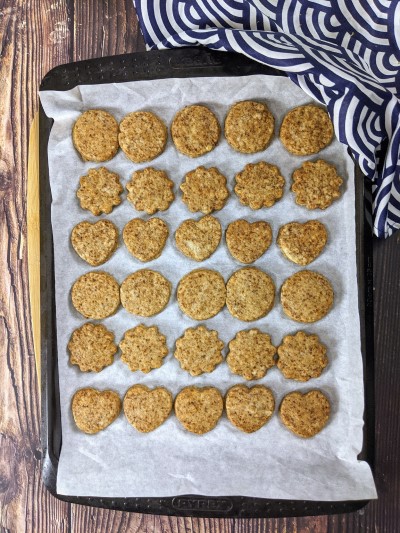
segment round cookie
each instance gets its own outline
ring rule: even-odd
[[[74,330],[69,341],[67,346],[70,353],[69,362],[78,366],[81,371],[86,372],[92,371],[99,372],[104,368],[112,364],[114,360],[114,356],[117,351],[114,334],[101,324],[96,325],[91,323],[87,323],[82,326]]]
[[[165,335],[161,334],[157,326],[152,326],[148,327],[141,324],[125,332],[124,336],[119,345],[122,354],[121,359],[129,368],[133,372],[140,370],[142,373],[147,373],[154,369],[161,367],[168,352]]]
[[[192,158],[201,156],[209,152],[214,149],[218,142],[220,134],[220,127],[216,116],[207,107],[200,105],[192,105],[184,108],[177,113],[173,120],[171,127],[171,132],[173,141],[178,151]]]
[[[275,286],[270,276],[264,272],[254,267],[245,267],[235,272],[228,281],[226,287],[226,304],[231,315],[243,321],[251,321],[256,320],[266,315],[272,308],[274,304],[275,294]]]
[[[115,313],[120,303],[119,287],[118,283],[113,276],[105,272],[94,271],[96,272],[89,272],[81,276],[77,279],[72,287],[71,293],[73,306],[84,317],[90,319],[102,319],[112,315]]]
[[[116,392],[109,390],[100,391],[93,388],[82,388],[75,393],[72,399],[71,408],[74,420],[78,428],[82,431],[88,434],[95,434],[109,426],[119,415],[121,410],[121,400]]]
[[[170,298],[171,290],[171,285],[169,281],[158,272],[147,269],[143,269],[137,271],[130,275],[122,282],[120,290],[121,302],[124,308],[129,312],[135,315],[146,317],[152,316],[161,312],[167,305]]]
[[[110,214],[113,208],[121,203],[120,195],[123,190],[118,174],[109,171],[104,167],[101,167],[93,169],[89,169],[88,174],[80,178],[80,185],[76,193],[80,203],[81,208],[89,210],[92,214],[97,216],[103,213]]]
[[[214,167],[206,169],[205,167],[201,166],[185,175],[185,181],[179,186],[183,193],[182,200],[187,206],[191,212],[196,212],[200,211],[205,214],[209,214],[214,211],[219,210],[224,206],[229,195],[229,192],[226,186],[227,179]]]
[[[331,205],[335,199],[340,198],[340,187],[344,180],[338,175],[335,167],[323,160],[318,160],[314,162],[307,161],[299,168],[294,171],[292,176],[293,182],[291,190],[295,195],[295,202],[299,205],[304,206],[308,209],[325,209]]]
[[[253,210],[257,210],[263,207],[271,207],[283,196],[285,183],[285,179],[281,176],[279,168],[275,165],[270,164],[264,161],[254,164],[250,163],[245,166],[244,169],[235,176],[236,182],[234,190],[239,199],[241,204],[248,206]]]
[[[278,367],[286,379],[291,379],[302,382],[306,382],[310,379],[319,377],[328,363],[328,359],[326,355],[327,350],[325,345],[321,343],[318,336],[314,334],[310,335],[302,331],[298,331],[294,336],[288,335],[283,338],[282,343],[277,349],[278,355],[277,367]]]
[[[276,348],[272,345],[270,335],[262,332],[258,329],[252,329],[238,332],[235,338],[229,342],[229,350],[226,361],[232,373],[242,376],[247,380],[253,380],[260,379],[265,376],[269,369],[275,366],[275,360]]]
[[[175,357],[180,363],[181,368],[189,372],[193,377],[207,372],[212,372],[223,360],[221,352],[225,344],[219,339],[217,331],[209,330],[203,326],[195,328],[188,328],[184,333],[176,342],[176,348],[174,354]]]
[[[233,105],[229,110],[225,120],[225,136],[231,147],[240,152],[248,154],[258,152],[264,150],[271,140],[274,130],[274,118],[266,105],[260,102],[252,101],[242,101]]]
[[[166,172],[150,167],[133,172],[131,180],[126,186],[128,191],[127,200],[139,211],[144,211],[151,216],[157,211],[163,211],[167,210],[174,199],[173,186],[173,182],[167,176]]]
[[[118,138],[120,147],[128,158],[135,163],[141,163],[152,160],[161,154],[165,149],[167,138],[167,129],[164,123],[158,116],[150,112],[138,111],[130,113],[123,118],[119,126],[119,134]]]
[[[98,266],[106,262],[111,256],[117,248],[118,244],[118,229],[110,220],[100,220],[95,223],[91,223],[87,221],[79,222],[73,229],[71,233],[71,243],[76,253],[85,261],[92,266]]]
[[[285,257],[294,263],[302,266],[306,266],[315,260],[322,252],[326,245],[328,236],[326,228],[322,223],[317,220],[311,220],[304,223],[293,222],[283,225],[280,229],[277,238],[277,243],[282,252]]]
[[[246,433],[252,433],[258,430],[266,424],[272,416],[275,408],[275,402],[273,394],[269,388],[260,385],[249,387],[242,385],[236,385],[229,389],[225,397],[225,405],[227,417],[234,426]]]
[[[279,410],[280,417],[284,425],[296,435],[305,438],[309,438],[314,436],[320,432],[326,425],[329,419],[330,413],[330,403],[327,397],[319,390],[312,390],[307,393],[295,392],[290,393],[285,396],[282,401]]]
[[[169,230],[167,224],[162,220],[158,218],[151,218],[146,221],[139,218],[135,218],[128,222],[123,229],[123,239],[128,250],[135,258],[143,262],[147,262],[155,259],[160,256],[163,250],[169,234]]]
[[[305,156],[317,153],[330,144],[333,138],[333,125],[327,112],[320,107],[313,105],[304,105],[295,108],[288,112],[284,118],[280,130],[280,138],[285,148],[292,154]]]
[[[163,387],[157,387],[152,390],[143,385],[134,385],[127,390],[123,402],[124,413],[128,421],[134,428],[140,432],[145,433],[151,432],[164,423],[168,417],[172,409],[173,403],[173,399],[171,393]]]
[[[214,253],[220,242],[222,234],[221,223],[214,217],[210,215],[201,218],[197,221],[193,219],[186,220],[182,222],[176,231],[175,235],[175,239],[177,247],[185,256],[198,261],[203,261],[208,258]]]
[[[176,416],[185,429],[196,434],[204,434],[214,429],[223,412],[223,399],[220,393],[216,388],[210,387],[186,387],[179,392],[175,399],[174,407]]]
[[[186,275],[180,280],[177,291],[177,298],[179,306],[186,315],[195,320],[204,320],[212,317],[222,310],[225,304],[226,298],[226,291],[224,279],[219,272],[207,269],[200,269],[191,272]]]
[[[104,110],[93,109],[82,113],[73,126],[72,135],[73,143],[76,149],[79,153],[84,161],[103,162],[112,159],[116,154],[119,148],[118,141],[118,123],[112,115]]]
[[[231,255],[240,262],[248,264],[253,262],[262,256],[270,246],[272,241],[272,232],[271,227],[266,221],[258,221],[251,223],[245,220],[241,219],[229,224],[226,231],[226,244]]]

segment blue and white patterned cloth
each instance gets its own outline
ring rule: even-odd
[[[157,49],[202,45],[216,50],[240,52],[257,61],[282,70],[311,97],[326,105],[331,116],[338,139],[350,148],[365,175],[373,181],[373,205],[374,233],[379,237],[388,237],[400,227],[400,0],[168,0],[134,0],[142,32],[148,49]]]

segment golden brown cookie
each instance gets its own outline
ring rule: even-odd
[[[285,183],[285,179],[281,176],[279,168],[275,165],[270,164],[264,161],[254,164],[250,163],[246,165],[244,169],[235,176],[236,182],[234,190],[240,201],[240,203],[255,210],[265,207],[271,207],[283,196]]]
[[[272,345],[270,335],[262,332],[258,329],[247,330],[239,331],[234,339],[229,342],[229,350],[226,361],[230,369],[233,373],[241,376],[248,380],[261,379],[275,364],[275,360],[276,348]]]
[[[151,218],[146,221],[139,218],[136,218],[129,221],[125,226],[123,230],[123,239],[128,250],[133,256],[143,262],[147,262],[155,259],[160,256],[163,250],[169,234],[169,230],[167,224],[162,220],[158,218]]]
[[[173,183],[167,176],[166,172],[150,167],[133,172],[131,180],[126,186],[128,193],[127,198],[137,211],[144,211],[150,215],[154,214],[157,211],[163,211],[167,210],[174,199],[173,187]]]
[[[89,210],[92,214],[97,216],[103,213],[110,214],[114,206],[120,205],[121,201],[120,195],[123,190],[118,174],[108,171],[104,166],[99,168],[89,169],[88,174],[80,178],[80,186],[76,193],[80,203],[81,208]]]
[[[224,206],[229,195],[229,192],[226,186],[226,178],[214,167],[206,169],[205,167],[201,166],[185,175],[185,181],[179,186],[183,193],[182,200],[187,206],[191,212],[197,212],[201,211],[205,214],[209,214],[214,211],[219,210]]]
[[[186,387],[179,392],[175,399],[174,407],[176,416],[185,429],[196,434],[204,434],[214,429],[223,412],[223,399],[220,393],[216,388],[210,387]]]
[[[207,153],[214,149],[218,142],[220,134],[220,127],[216,116],[207,107],[200,105],[192,105],[184,108],[177,113],[172,122],[171,131],[173,141],[178,151],[190,157],[197,157]]]
[[[235,272],[228,281],[226,287],[226,304],[231,315],[243,321],[251,321],[256,320],[266,315],[272,308],[274,304],[275,294],[275,286],[270,276],[264,272],[254,267],[245,267]]]
[[[118,141],[118,124],[114,117],[109,113],[105,111],[97,109],[93,109],[82,113],[75,123],[73,128],[72,135],[73,143],[76,149],[84,161],[103,162],[109,160],[115,156],[119,148]]]
[[[150,112],[138,111],[130,113],[123,118],[119,126],[119,145],[127,157],[135,163],[141,163],[152,160],[161,154],[165,149],[167,138],[167,129],[164,123],[158,116]]]
[[[281,288],[281,304],[286,315],[293,320],[300,322],[309,323],[315,322],[323,318],[329,312],[333,305],[334,297],[334,292],[331,283],[322,275],[316,272],[306,270],[298,272],[286,279]]]
[[[294,171],[292,176],[293,182],[291,190],[295,195],[296,204],[304,206],[308,209],[325,209],[331,205],[335,199],[340,198],[340,187],[344,180],[338,175],[335,167],[323,160],[318,160],[314,162],[306,161],[301,167]]]
[[[88,434],[95,434],[109,426],[119,415],[121,410],[121,400],[116,392],[109,390],[100,391],[93,388],[82,388],[75,393],[72,399],[71,407],[74,420],[78,428],[82,431]]]
[[[255,153],[264,150],[271,140],[274,130],[274,118],[266,105],[260,102],[252,101],[242,101],[233,105],[229,110],[225,120],[225,137],[232,148],[242,153]]]
[[[221,224],[215,217],[209,215],[201,218],[197,221],[193,219],[186,220],[182,222],[176,231],[175,236],[176,245],[183,254],[188,257],[197,261],[203,261],[211,256],[217,248],[220,242],[222,233]]]
[[[169,281],[158,272],[147,269],[143,269],[137,271],[130,275],[122,282],[120,292],[122,305],[127,311],[135,315],[146,317],[152,316],[161,312],[166,306],[170,298],[171,290],[171,285]]]
[[[285,257],[291,261],[299,265],[306,266],[315,260],[322,252],[326,245],[328,236],[326,228],[322,223],[317,220],[311,220],[304,223],[293,222],[283,225],[280,229],[277,238],[277,243]]]
[[[212,372],[223,360],[221,352],[225,344],[219,339],[217,331],[209,330],[203,326],[195,328],[188,328],[184,333],[176,342],[175,357],[180,363],[181,368],[189,372],[192,376],[196,376],[206,372]]]
[[[288,335],[283,338],[282,343],[277,349],[278,355],[277,367],[280,369],[285,378],[302,382],[306,382],[310,379],[319,377],[328,363],[328,359],[326,355],[327,350],[325,345],[321,343],[318,336],[314,334],[307,334],[303,331],[299,331],[294,335]]]
[[[114,334],[101,324],[97,325],[91,323],[87,323],[76,329],[72,334],[68,345],[68,349],[70,353],[69,363],[78,365],[79,369],[84,372],[94,371],[99,372],[104,368],[112,364],[114,360],[114,356],[117,351]]]
[[[177,298],[179,306],[186,315],[195,320],[204,320],[212,317],[221,311],[225,304],[226,298],[226,291],[224,279],[217,271],[206,269],[198,269],[187,274],[180,280],[177,291]]]
[[[166,389],[162,387],[157,387],[151,390],[147,386],[141,385],[134,385],[127,390],[123,402],[123,407],[124,413],[129,423],[137,430],[143,433],[151,432],[163,424],[168,417],[172,409],[173,401],[171,393]]]
[[[104,272],[95,271],[84,274],[77,279],[72,287],[71,293],[73,305],[78,312],[86,318],[93,319],[102,319],[112,315],[116,312],[120,303],[119,284],[111,274]]]
[[[249,387],[242,385],[236,385],[229,389],[225,397],[225,405],[227,417],[233,425],[242,431],[248,433],[252,433],[258,430],[266,424],[272,416],[275,408],[275,402],[273,394],[269,388],[260,385]]]
[[[330,414],[330,403],[327,397],[319,390],[312,390],[307,393],[295,392],[290,393],[285,396],[282,401],[279,410],[280,417],[284,425],[294,433],[299,436],[305,438],[309,438],[314,436],[322,430],[328,422]]]
[[[127,364],[132,372],[140,370],[144,373],[147,373],[154,369],[161,367],[168,352],[165,335],[161,334],[157,326],[154,325],[149,327],[141,324],[125,332],[124,336],[119,345],[122,354],[121,361]]]
[[[84,261],[93,266],[97,266],[106,262],[111,256],[117,248],[118,244],[118,229],[110,220],[101,220],[95,223],[85,221],[78,223],[73,229],[71,233],[71,243],[75,251]]]
[[[253,262],[262,256],[270,246],[272,241],[272,232],[271,227],[266,221],[258,221],[251,223],[245,220],[241,219],[229,224],[226,231],[226,244],[231,255],[240,262],[248,264]]]
[[[333,125],[327,112],[320,107],[313,105],[304,105],[293,109],[287,113],[283,120],[280,130],[280,139],[287,150],[293,154],[298,155],[310,155],[318,152],[330,144],[333,138]]]

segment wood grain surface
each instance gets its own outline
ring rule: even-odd
[[[131,0],[0,0],[0,533],[101,533],[155,531],[182,533],[214,532],[273,533],[400,532],[400,476],[399,453],[400,427],[400,289],[399,285],[400,235],[383,242],[375,242],[374,255],[376,362],[376,479],[380,498],[359,512],[349,515],[261,520],[179,519],[109,511],[62,503],[48,494],[41,482],[41,452],[39,434],[40,427],[38,385],[35,368],[28,288],[26,225],[27,161],[29,128],[38,104],[37,90],[41,79],[47,71],[58,64],[81,59],[144,50],[144,46]]]

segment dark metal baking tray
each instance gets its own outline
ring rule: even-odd
[[[40,105],[40,199],[41,241],[41,305],[42,417],[41,434],[43,453],[42,473],[45,485],[52,494],[60,499],[68,502],[113,509],[147,513],[180,516],[216,517],[283,517],[342,513],[355,511],[363,507],[369,501],[294,501],[231,496],[214,497],[191,495],[157,498],[128,497],[124,498],[75,497],[59,495],[56,490],[57,471],[62,441],[58,379],[53,247],[50,211],[51,203],[47,155],[47,146],[52,124]],[[286,75],[281,72],[258,63],[239,54],[217,52],[202,48],[185,48],[173,50],[148,52],[93,59],[59,66],[50,71],[42,80],[40,90],[68,90],[79,84],[96,84],[177,77],[226,76],[245,76],[253,74]],[[364,365],[365,407],[364,446],[360,457],[373,466],[374,450],[374,376],[372,263],[371,196],[368,186],[356,164],[356,203],[357,259],[361,324],[362,349]]]

